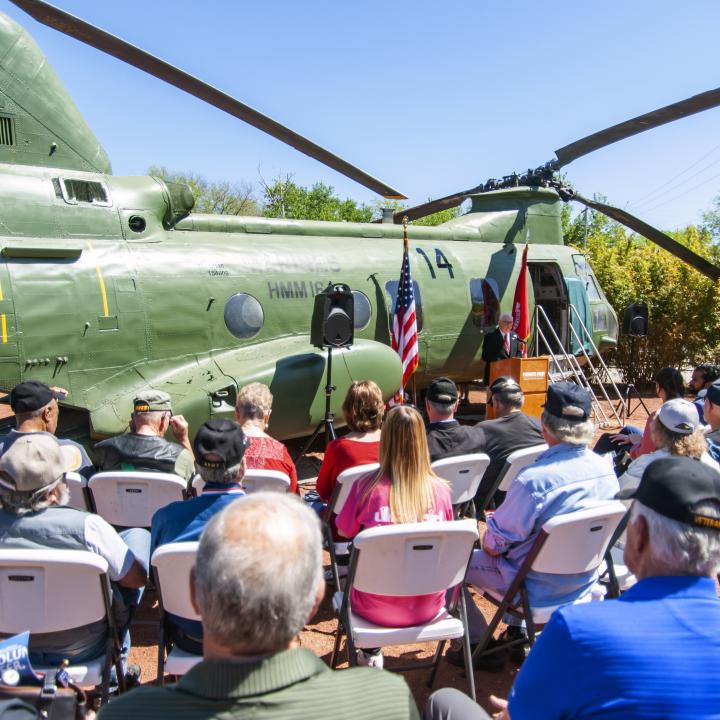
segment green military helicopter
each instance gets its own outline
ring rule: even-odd
[[[190,189],[155,177],[112,176],[109,159],[33,39],[13,20],[0,14],[0,364],[0,389],[8,390],[21,380],[37,379],[69,389],[60,431],[98,438],[125,430],[135,392],[149,386],[169,391],[175,411],[185,415],[193,429],[210,416],[230,416],[238,387],[253,380],[267,382],[276,396],[271,431],[279,438],[307,436],[325,415],[325,352],[309,341],[314,297],[330,283],[345,283],[354,291],[354,345],[335,353],[332,408],[337,413],[350,381],[373,377],[388,398],[399,388],[400,360],[390,346],[390,321],[399,275],[403,232],[397,216],[384,223],[338,223],[195,214]],[[719,89],[599,132],[557,152],[557,160],[522,176],[512,175],[403,212],[412,220],[471,198],[470,212],[437,227],[410,227],[412,270],[418,312],[420,357],[415,382],[419,390],[438,374],[464,381],[483,376],[482,334],[494,328],[500,310],[509,309],[520,266],[520,246],[529,243],[530,301],[541,305],[570,353],[574,351],[568,302],[582,307],[595,344],[601,353],[617,345],[618,321],[582,254],[563,245],[560,221],[561,201],[578,200],[631,227],[717,280],[720,270],[665,235],[618,209],[577,196],[556,178],[559,167],[595,149],[663,123],[720,104]],[[139,49],[39,0],[14,0],[34,18],[152,74],[265,131],[385,197],[403,197],[401,193],[253,109]]]

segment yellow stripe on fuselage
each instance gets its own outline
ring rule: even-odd
[[[99,263],[96,263],[96,272],[98,280],[102,301],[104,318],[109,316],[109,312],[106,289],[101,269]],[[94,255],[94,250],[92,244],[88,242],[87,247]]]
[[[6,314],[3,312],[0,316],[0,324],[2,340],[2,344],[7,344],[8,338],[7,331],[7,327]]]

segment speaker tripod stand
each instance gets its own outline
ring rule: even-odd
[[[332,346],[327,346],[326,380],[325,391],[325,412],[323,420],[316,427],[312,435],[297,457],[302,457],[312,446],[318,436],[324,431],[325,443],[325,449],[328,443],[336,438],[334,426],[334,415],[331,411],[332,392],[336,390],[336,386],[332,385]]]
[[[633,382],[628,382],[626,385],[623,399],[616,409],[616,412],[620,410],[620,416],[623,423],[629,418],[641,407],[645,410],[646,414],[651,414],[636,386]],[[634,369],[636,352],[636,344],[637,336],[630,336],[631,347],[630,351],[631,365]],[[633,393],[636,397],[637,403],[634,409],[631,409],[631,401]]]

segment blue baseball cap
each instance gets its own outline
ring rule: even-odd
[[[589,392],[573,382],[562,382],[552,383],[548,386],[546,403],[542,406],[547,413],[570,422],[583,422],[589,419],[592,406],[592,398]]]

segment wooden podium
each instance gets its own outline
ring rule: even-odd
[[[502,376],[510,376],[518,382],[524,394],[523,412],[532,417],[540,417],[543,411],[542,406],[546,400],[548,381],[549,357],[542,356],[529,358],[510,358],[493,362],[490,365],[489,383]],[[495,417],[490,403],[486,407],[486,416],[489,420]]]

